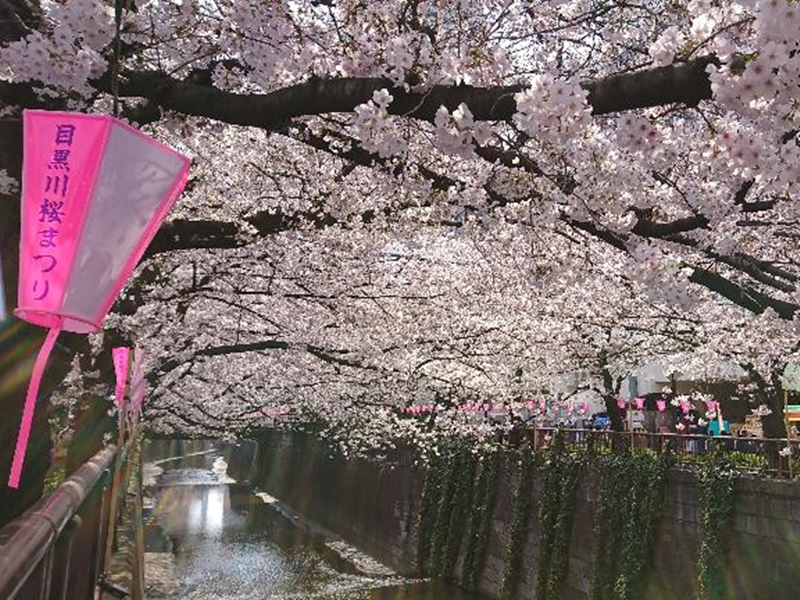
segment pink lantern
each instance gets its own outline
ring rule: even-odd
[[[660,412],[664,412],[666,408],[666,401],[664,400],[657,400],[656,403],[657,411]]]
[[[24,137],[19,285],[17,315],[21,319],[50,329],[35,363],[27,395],[8,486],[18,487],[40,382],[47,359],[61,330],[78,333],[91,333],[99,331],[106,314],[185,185],[189,168],[189,159],[110,116],[26,110],[23,115]]]
[[[112,359],[114,367],[116,381],[115,394],[115,403],[118,408],[122,408],[124,401],[124,396],[128,373],[130,349],[126,347],[117,347],[112,349]]]
[[[543,398],[539,400],[539,409],[541,410],[545,410],[546,404],[545,398],[544,400]]]
[[[625,399],[623,398],[616,398],[616,403],[619,409],[625,409],[626,403]]]
[[[637,410],[643,410],[645,401],[644,398],[640,397],[636,397],[634,400],[635,404]]]
[[[688,414],[690,410],[690,403],[684,400],[680,402],[681,411],[685,414]]]
[[[589,411],[589,403],[584,401],[581,405],[581,412],[584,413],[588,413]]]

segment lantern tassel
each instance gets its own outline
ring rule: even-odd
[[[45,367],[61,329],[60,323],[57,327],[50,328],[36,359],[28,388],[19,432],[8,484],[8,488],[18,488],[27,448],[38,394]]]

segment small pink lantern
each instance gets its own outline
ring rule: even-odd
[[[19,286],[16,316],[28,322],[50,329],[35,364],[28,390],[8,486],[18,487],[41,378],[49,355],[61,330],[85,334],[99,331],[106,314],[185,185],[189,168],[189,159],[114,118],[102,115],[25,110],[23,114],[24,136]]]
[[[666,408],[666,401],[664,400],[657,400],[656,403],[657,411],[660,412],[664,412]]]
[[[690,406],[689,402],[683,400],[680,402],[680,406],[681,410],[684,414],[688,414],[690,410]]]
[[[589,403],[584,401],[581,405],[581,412],[584,413],[588,413],[589,411]]]
[[[122,408],[124,403],[124,396],[127,379],[129,363],[130,349],[126,347],[117,347],[112,349],[112,359],[116,378],[115,399],[115,403],[118,408]]]
[[[640,397],[636,397],[634,400],[635,404],[637,410],[643,410],[645,401],[644,398]]]
[[[623,398],[616,398],[616,403],[619,409],[625,409],[626,403],[625,399]]]

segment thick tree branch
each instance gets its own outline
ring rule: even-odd
[[[756,314],[761,314],[768,308],[772,308],[783,319],[791,320],[799,309],[800,305],[780,300],[769,296],[748,285],[739,285],[716,273],[700,267],[693,267],[693,271],[689,278],[689,280],[719,294],[734,303]]]
[[[164,108],[189,115],[206,117],[232,124],[272,130],[283,127],[291,119],[304,116],[352,112],[357,106],[370,100],[374,92],[381,89],[390,89],[394,99],[389,108],[389,113],[432,122],[440,105],[454,111],[461,103],[467,103],[476,121],[508,121],[516,112],[515,94],[525,88],[521,85],[482,88],[464,85],[454,86],[437,85],[423,91],[406,91],[395,87],[391,81],[383,78],[311,78],[306,82],[264,94],[240,94],[224,91],[211,86],[182,81],[161,72],[125,71],[120,86],[120,95],[147,98]],[[711,87],[705,68],[717,60],[712,56],[705,56],[686,63],[616,75],[582,83],[589,93],[588,100],[595,115],[673,104],[695,105],[701,100],[711,98]],[[106,74],[94,82],[99,91],[110,91],[110,76]]]

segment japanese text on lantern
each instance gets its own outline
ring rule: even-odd
[[[70,124],[57,124],[54,139],[54,146],[50,160],[47,164],[47,173],[43,175],[44,185],[38,216],[37,244],[38,252],[33,257],[39,267],[40,276],[33,280],[33,291],[35,300],[42,300],[47,297],[50,287],[48,275],[58,266],[58,239],[61,224],[66,216],[65,201],[69,185],[69,174],[70,170],[69,157],[75,134],[75,126]]]

